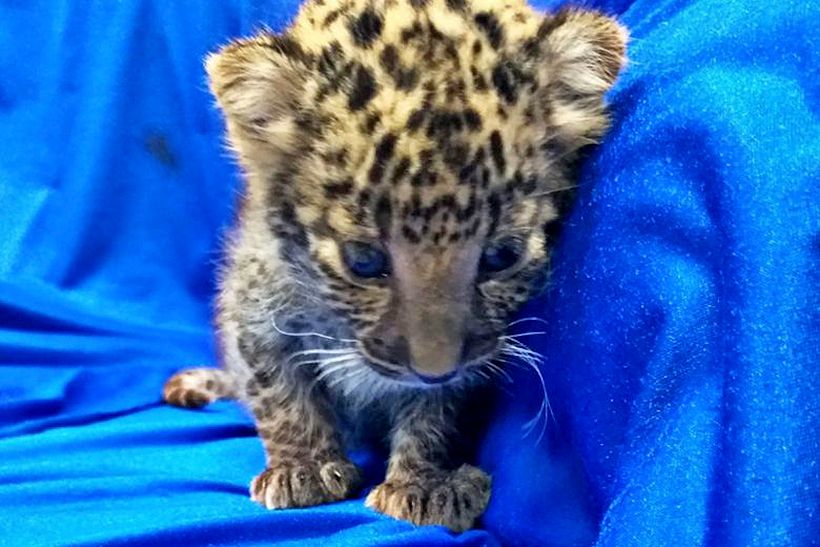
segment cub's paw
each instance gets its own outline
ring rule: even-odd
[[[462,532],[472,527],[477,519],[484,511],[489,501],[491,480],[485,472],[473,466],[465,465],[452,472],[442,472],[439,476],[408,477],[404,480],[390,479],[375,488],[366,499],[366,505],[384,514],[420,525],[442,525],[456,532]]]
[[[250,486],[251,498],[269,509],[275,509],[295,507],[305,507],[342,500],[350,496],[360,483],[360,475],[358,470],[352,463],[342,460],[325,462],[305,462],[291,461],[278,463],[266,469],[254,478]]]
[[[225,371],[211,368],[191,368],[177,373],[167,380],[164,386],[162,395],[165,402],[171,405],[187,408],[200,408],[219,399],[235,397],[235,388],[230,377]]]

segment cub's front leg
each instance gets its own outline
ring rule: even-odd
[[[309,506],[341,500],[349,497],[358,486],[360,478],[358,470],[345,456],[336,431],[333,416],[318,390],[310,390],[309,380],[283,368],[281,364],[256,373],[246,383],[245,398],[253,413],[258,431],[263,443],[266,455],[266,469],[254,478],[250,486],[251,498],[270,509]]]
[[[457,403],[433,396],[424,396],[403,409],[397,416],[391,444],[391,455],[385,481],[374,489],[367,497],[366,504],[382,513],[420,525],[442,525],[458,532],[470,529],[486,508],[490,495],[491,479],[485,472],[471,465],[454,465],[453,448],[458,439],[456,423],[458,408]]]

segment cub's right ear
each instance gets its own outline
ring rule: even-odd
[[[251,38],[232,42],[207,58],[206,66],[210,87],[226,117],[232,144],[243,157],[254,156],[252,146],[286,147],[294,142],[293,120],[298,111],[304,85],[307,68],[303,51],[294,41],[286,36],[264,33]]]

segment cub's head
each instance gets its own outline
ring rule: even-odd
[[[561,196],[572,184],[572,165],[580,148],[602,136],[607,124],[603,98],[624,63],[626,31],[613,20],[596,12],[567,10],[554,15],[539,15],[519,0],[314,0],[303,7],[294,24],[282,34],[266,33],[230,44],[207,60],[211,87],[226,118],[230,142],[248,176],[245,214],[257,214],[293,277],[329,304],[346,324],[368,365],[390,377],[443,381],[464,367],[483,363],[496,353],[512,314],[544,283],[548,267],[550,226],[559,217]]]

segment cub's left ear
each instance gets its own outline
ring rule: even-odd
[[[230,143],[246,169],[264,169],[278,162],[283,153],[291,153],[298,148],[302,134],[298,129],[296,122],[308,70],[303,52],[296,42],[287,36],[263,32],[253,37],[235,41],[207,57],[206,66],[211,90],[225,115]]]
[[[536,40],[539,54],[538,71],[541,88],[540,97],[542,110],[548,115],[551,123],[567,150],[576,149],[596,141],[606,130],[608,123],[602,97],[613,85],[619,73],[626,63],[627,30],[614,19],[598,12],[569,8],[550,16],[546,16],[539,28]]]
[[[619,73],[626,63],[626,46],[628,39],[628,31],[614,19],[598,12],[569,8],[563,10],[552,16],[547,16],[539,28],[538,34],[543,52],[547,54],[548,68],[554,78],[580,96],[602,96],[614,83]]]

